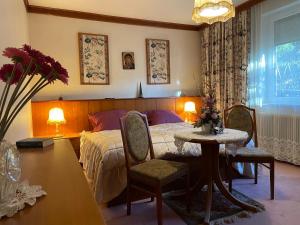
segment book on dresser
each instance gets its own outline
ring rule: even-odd
[[[20,140],[16,142],[16,146],[19,148],[43,148],[54,144],[53,138],[25,138],[27,139]]]

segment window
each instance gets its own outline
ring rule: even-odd
[[[276,75],[275,82],[275,96],[284,98],[293,97],[300,97],[300,39],[299,41],[286,43],[284,44],[280,44],[275,47],[275,77]]]
[[[256,106],[263,108],[268,108],[272,109],[278,107],[283,106],[283,108],[296,108],[300,110],[300,28],[300,1],[285,5],[279,0],[273,3],[281,4],[281,7],[272,7],[272,1],[266,1],[263,7],[257,7],[252,10],[252,20],[251,24],[252,28],[251,45],[251,59],[249,69],[249,78],[248,87],[249,105]]]
[[[275,86],[275,97],[280,98],[300,97],[300,34],[299,30],[300,18],[300,13],[275,21],[274,26],[274,58],[275,82],[273,82]]]

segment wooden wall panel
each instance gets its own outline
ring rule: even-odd
[[[66,124],[60,125],[60,131],[63,133],[77,133],[83,130],[89,130],[89,125],[87,116],[88,112],[88,102],[82,101],[49,101],[45,102],[32,102],[32,110],[33,132],[33,136],[38,136],[55,135],[55,125],[51,125],[47,124],[49,110],[54,107],[58,107],[62,108],[64,112],[65,118],[67,122]]]
[[[127,99],[123,100],[116,100],[113,102],[114,104],[113,103],[114,109],[118,110],[116,109],[130,110],[128,111],[133,110],[137,109],[135,107],[135,101]]]
[[[62,106],[63,111],[64,109],[65,118],[67,122],[63,127],[64,129],[64,133],[75,133],[80,132],[83,130],[89,130],[89,124],[87,115],[88,113],[88,102],[84,101],[63,101]]]
[[[137,111],[142,112],[149,110],[155,109],[156,107],[156,100],[154,99],[136,99],[135,102],[135,107]]]
[[[114,108],[114,100],[106,100],[102,101],[99,101],[100,106],[101,104],[101,110],[99,111],[104,111],[113,110]]]
[[[166,110],[173,111],[174,113],[176,109],[175,102],[176,104],[176,99],[174,98],[172,99],[157,99],[156,102],[157,109]]]
[[[61,103],[56,101],[52,101],[54,102],[40,102],[37,104],[32,104],[32,115],[35,115],[32,117],[33,121],[33,132],[34,136],[53,134],[55,133],[55,126],[47,124],[49,110],[54,107],[61,107]]]
[[[103,101],[99,101],[91,100],[92,101],[88,101],[88,113],[93,113],[101,111],[106,111],[103,108],[104,103],[104,99]]]
[[[55,134],[55,125],[48,125],[47,122],[49,110],[54,107],[59,107],[63,109],[67,123],[60,126],[61,132],[66,135],[78,133],[84,130],[89,130],[88,113],[91,113],[118,109],[135,110],[142,112],[148,110],[160,109],[161,110],[170,110],[175,112],[185,120],[186,115],[183,111],[185,102],[190,101],[194,101],[196,104],[197,111],[200,112],[201,104],[201,97],[183,97],[179,98],[171,97],[170,98],[128,99],[109,99],[89,100],[49,101],[33,102],[31,103],[32,107],[33,135],[36,136],[50,136]]]

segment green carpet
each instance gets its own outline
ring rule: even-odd
[[[174,195],[174,193],[164,193],[164,202],[171,208],[185,221],[187,225],[199,225],[203,224],[205,213],[206,191],[199,191],[193,193],[191,197],[191,211],[187,213],[186,206],[186,200],[185,195]],[[238,218],[246,218],[251,216],[252,214],[234,205],[229,201],[217,190],[213,194],[213,203],[211,213],[211,225],[228,224],[233,223]],[[238,199],[247,203],[255,206],[262,211],[264,211],[264,206],[260,203],[237,191],[233,190],[232,194]]]

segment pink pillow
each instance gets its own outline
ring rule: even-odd
[[[88,118],[93,129],[92,131],[95,132],[105,130],[115,130],[120,129],[120,124],[119,119],[127,113],[127,111],[125,110],[111,110],[113,111],[108,111],[98,112],[90,114],[88,114]]]
[[[165,110],[152,110],[148,111],[142,112],[147,115],[148,121],[150,126],[155,125],[167,123],[172,123],[183,122],[183,120],[175,113],[171,111]]]

